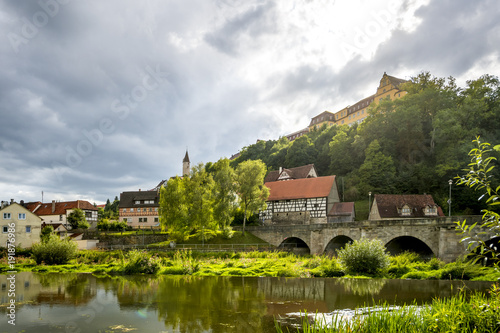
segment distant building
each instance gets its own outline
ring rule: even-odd
[[[15,240],[14,244],[16,247],[29,248],[35,243],[40,241],[41,227],[42,222],[41,218],[23,206],[11,200],[10,204],[3,203],[0,210],[0,224],[1,228],[0,239],[0,247],[7,247],[9,233],[13,233],[14,235],[13,239]]]
[[[369,220],[397,219],[406,218],[428,218],[445,216],[444,215],[441,208],[434,201],[431,195],[399,195],[375,194],[373,203],[369,215]]]
[[[28,210],[41,217],[42,221],[48,223],[63,223],[67,229],[68,227],[67,216],[77,208],[81,209],[84,213],[85,217],[91,228],[96,228],[98,219],[98,208],[93,205],[88,201],[82,200],[59,202],[54,200],[50,203],[34,202],[26,203],[25,206]]]
[[[386,99],[393,100],[398,99],[406,95],[406,91],[401,90],[401,85],[408,81],[388,75],[384,72],[375,94],[366,97],[352,105],[346,107],[336,112],[325,111],[311,118],[311,121],[308,128],[293,133],[285,136],[291,141],[292,141],[314,129],[318,129],[324,125],[330,126],[335,125],[352,125],[356,123],[360,123],[365,120],[368,115],[368,107],[373,103],[377,104]]]
[[[123,192],[120,194],[119,215],[119,221],[125,221],[129,227],[141,228],[159,226],[159,190],[151,190],[149,191],[137,191]]]

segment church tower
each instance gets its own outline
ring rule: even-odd
[[[190,162],[187,150],[185,156],[183,160],[183,170],[182,177],[189,176],[190,172]]]

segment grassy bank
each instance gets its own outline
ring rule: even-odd
[[[304,316],[301,330],[284,328],[277,322],[276,329],[278,333],[290,332],[317,333],[341,333],[345,332],[354,333],[402,332],[411,333],[436,332],[455,332],[459,333],[478,332],[500,332],[500,289],[496,284],[488,294],[476,293],[469,296],[463,291],[458,294],[447,299],[435,299],[431,304],[421,307],[415,305],[396,307],[385,305],[378,307],[357,309],[347,313],[339,311],[328,317],[317,314],[313,316]]]
[[[158,251],[135,251],[126,252],[118,251],[79,251],[76,258],[72,259],[67,265],[38,265],[29,257],[16,257],[16,271],[53,272],[86,272],[100,274],[120,275],[127,274],[161,274],[207,276],[268,276],[291,277],[339,277],[346,276],[344,268],[340,264],[337,258],[332,258],[325,256],[300,256],[285,252],[212,252],[172,251],[168,252]],[[407,279],[441,279],[497,281],[500,277],[500,273],[496,269],[474,265],[469,262],[461,261],[446,264],[436,259],[426,261],[422,260],[415,254],[407,253],[390,258],[391,263],[387,269],[375,276],[367,277]],[[7,264],[7,258],[0,259],[0,273],[5,273],[11,269]]]

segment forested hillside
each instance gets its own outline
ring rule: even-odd
[[[339,187],[346,201],[368,198],[368,192],[390,194],[431,194],[447,213],[449,190],[448,180],[462,174],[470,161],[468,153],[474,146],[472,140],[479,136],[481,140],[495,144],[500,143],[500,83],[497,77],[488,75],[467,82],[466,87],[458,87],[453,78],[437,78],[428,73],[422,73],[401,86],[408,94],[401,99],[382,101],[379,105],[372,104],[369,111],[370,116],[360,125],[323,127],[291,142],[285,136],[277,140],[261,141],[242,149],[240,157],[232,161],[233,167],[245,160],[261,159],[271,171],[283,167],[289,168],[314,163],[320,176],[337,175]],[[465,187],[452,184],[452,213],[479,213],[483,204],[477,200],[477,194]],[[494,174],[499,175],[497,167]]]

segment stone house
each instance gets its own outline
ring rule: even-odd
[[[369,220],[397,219],[406,218],[419,218],[440,217],[444,216],[442,209],[434,201],[431,195],[399,195],[375,194],[373,203],[369,215]]]

